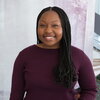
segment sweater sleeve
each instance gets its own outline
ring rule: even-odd
[[[24,65],[23,58],[21,54],[20,52],[16,59],[14,65],[12,79],[12,83],[10,96],[10,100],[23,100],[25,90],[24,87],[25,89],[24,78]]]
[[[97,93],[96,87],[97,89],[96,84],[95,75],[94,74],[93,67],[89,59],[86,54],[82,52],[81,59],[81,63],[79,71],[79,81],[78,79],[81,90],[80,95],[81,95],[79,100],[95,100],[96,96],[96,91]]]

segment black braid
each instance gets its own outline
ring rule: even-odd
[[[37,30],[38,28],[38,22],[43,13],[50,10],[54,11],[59,15],[61,22],[63,31],[63,35],[60,43],[60,62],[58,66],[54,69],[54,74],[56,82],[57,82],[63,85],[68,88],[71,87],[72,83],[77,80],[77,76],[74,64],[73,64],[71,56],[71,30],[69,20],[66,14],[61,8],[57,7],[48,7],[44,9],[43,9],[38,16],[37,21]],[[37,43],[41,43],[41,42],[38,37],[38,34],[37,36]]]

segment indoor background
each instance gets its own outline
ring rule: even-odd
[[[36,43],[36,20],[37,16],[41,10],[45,7],[50,6],[58,6],[65,10],[69,17],[72,29],[72,45],[73,45],[83,50],[88,56],[91,60],[92,62],[95,66],[94,67],[95,73],[96,75],[100,73],[100,67],[99,65],[97,66],[98,59],[100,58],[99,54],[99,50],[95,47],[93,46],[94,35],[95,25],[95,13],[97,10],[97,14],[100,15],[100,0],[96,1],[97,0],[0,0],[0,100],[8,100],[9,98],[11,86],[11,81],[13,66],[15,59],[20,51],[30,45],[32,45]],[[96,64],[93,63],[93,61],[96,61]]]

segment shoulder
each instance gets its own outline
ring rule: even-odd
[[[37,53],[36,54],[37,50],[37,49],[35,45],[36,44],[32,45],[31,45],[27,47],[26,47],[20,51],[19,52],[16,58],[18,61],[18,59],[22,61],[24,61],[28,59],[30,59],[30,57],[32,57],[36,55]]]
[[[78,60],[80,62],[86,61],[90,61],[89,57],[84,53],[84,51],[76,47],[72,46],[71,49],[71,53],[72,59],[76,60],[74,61]]]
[[[24,56],[30,55],[31,54],[35,52],[36,50],[35,44],[33,45],[29,45],[31,46],[26,47],[20,51],[19,50],[19,55]]]
[[[27,47],[26,47],[19,52],[27,52],[31,50],[35,47],[35,45],[31,45]]]
[[[82,50],[78,48],[79,47],[71,46],[71,51],[72,55],[78,55],[76,56],[84,55],[85,54],[83,50]]]
[[[72,46],[71,51],[72,51],[71,54],[72,59],[74,64],[75,64],[77,70],[79,71],[80,70],[84,71],[86,68],[86,70],[90,70],[92,68],[92,64],[89,58],[85,53],[83,53],[85,52],[80,49],[76,47]]]
[[[72,46],[71,49],[72,54],[72,58],[73,60],[78,62],[82,65],[83,64],[87,64],[85,63],[90,64],[91,64],[91,62],[89,58],[84,52],[84,51],[76,47]]]

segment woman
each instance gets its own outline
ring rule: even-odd
[[[12,81],[12,86],[11,91],[10,100],[78,100],[76,99],[83,100],[95,100],[96,92],[96,85],[95,78],[91,63],[87,56],[84,53],[84,52],[79,49],[75,47],[71,46],[71,32],[69,20],[66,14],[61,8],[57,7],[48,7],[44,9],[43,9],[38,16],[37,21],[37,44],[31,46],[26,48],[20,52],[15,62],[14,67]],[[77,81],[78,81],[81,89],[80,95],[75,95],[76,93],[74,89],[74,87]]]

